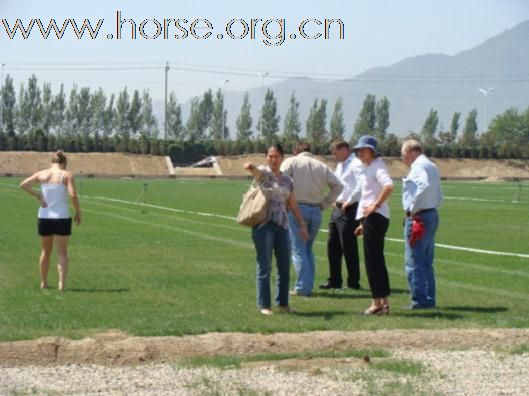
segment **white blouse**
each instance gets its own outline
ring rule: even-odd
[[[360,173],[361,195],[356,216],[357,220],[364,217],[363,212],[365,207],[375,203],[380,194],[384,186],[393,186],[393,182],[385,165],[381,157],[378,157],[367,166],[364,166]],[[386,201],[376,211],[376,212],[389,219],[390,210]]]

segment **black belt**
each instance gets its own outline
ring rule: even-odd
[[[341,209],[344,204],[344,202],[335,202],[335,204],[336,208]],[[351,206],[357,203],[357,202],[352,203],[354,204],[348,205]]]
[[[302,202],[298,202],[298,205],[303,205],[315,207],[320,207],[321,205],[322,204],[316,203],[312,203]]]
[[[416,212],[415,211],[415,215],[432,211],[436,211],[438,209],[434,208],[429,208],[427,209],[422,209]],[[407,217],[411,217],[411,212],[409,211],[407,211],[406,214]]]

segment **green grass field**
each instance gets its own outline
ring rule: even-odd
[[[387,240],[386,253],[392,290],[391,302],[392,314],[386,317],[364,317],[358,314],[370,303],[369,290],[354,291],[316,292],[312,298],[293,298],[290,304],[298,310],[294,315],[278,314],[268,317],[258,314],[255,305],[255,257],[249,229],[238,225],[231,218],[235,215],[249,181],[205,180],[131,180],[77,179],[85,223],[74,230],[70,247],[70,271],[67,293],[59,293],[56,289],[57,274],[54,263],[50,269],[50,290],[40,291],[37,265],[39,241],[36,231],[37,201],[20,191],[17,178],[0,178],[0,341],[37,338],[50,335],[77,338],[108,329],[119,329],[132,335],[160,336],[232,331],[251,332],[300,332],[314,330],[346,330],[408,328],[493,327],[529,327],[529,258],[494,255],[443,248],[437,248],[436,268],[439,309],[431,311],[407,311],[403,308],[409,300],[403,266],[403,242]],[[529,255],[529,184],[448,182],[444,186],[445,199],[441,212],[441,224],[437,240],[441,244]],[[317,285],[327,278],[326,233],[320,232],[315,248],[317,257]],[[392,217],[388,238],[401,239],[400,185],[390,201]],[[365,272],[362,266],[362,287],[367,288]],[[144,201],[159,208],[139,206]],[[210,213],[220,216],[206,216],[194,212]]]

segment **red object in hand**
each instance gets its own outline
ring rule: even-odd
[[[410,246],[412,246],[418,241],[423,238],[425,233],[425,229],[424,224],[420,218],[414,215],[412,223],[411,232],[408,242],[409,242]]]

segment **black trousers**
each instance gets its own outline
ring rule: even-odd
[[[335,287],[341,287],[343,282],[341,270],[342,268],[342,257],[344,257],[348,274],[347,284],[351,287],[358,287],[360,278],[359,261],[357,237],[354,234],[354,230],[359,226],[359,221],[355,220],[358,202],[346,208],[345,212],[338,208],[334,208],[329,224],[329,231],[327,245],[327,249],[329,265],[329,283]]]
[[[384,238],[389,226],[389,219],[377,213],[374,213],[363,219],[363,240],[366,270],[367,275],[371,291],[373,298],[382,298],[387,297],[390,293],[389,279],[384,256]]]

